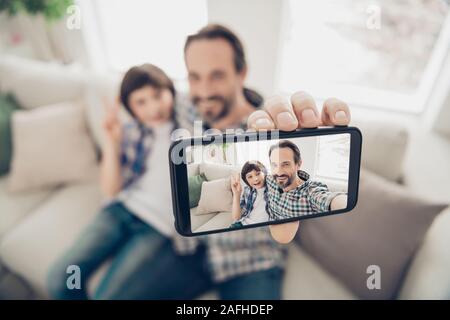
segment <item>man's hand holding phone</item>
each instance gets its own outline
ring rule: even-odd
[[[264,106],[264,110],[259,110],[254,112],[249,116],[247,124],[249,128],[256,130],[268,130],[277,129],[283,131],[291,131],[302,128],[315,128],[321,126],[345,126],[349,124],[351,119],[349,107],[345,102],[335,98],[328,98],[324,103],[320,114],[312,96],[305,92],[300,91],[293,94],[290,99],[280,96],[275,96],[267,100]],[[269,226],[271,234],[276,241],[282,243],[288,243],[293,240],[299,227],[299,221],[295,221],[287,223]]]
[[[289,98],[274,96],[266,101],[264,108],[253,112],[248,119],[248,133],[224,133],[216,136],[192,137],[174,141],[169,152],[170,157],[183,156],[184,161],[171,162],[171,176],[176,227],[180,234],[188,236],[200,235],[268,225],[272,236],[278,243],[289,243],[294,238],[299,226],[299,220],[346,212],[354,208],[357,202],[362,135],[358,128],[347,127],[350,121],[350,112],[346,103],[334,98],[326,100],[320,113],[311,95],[299,91]],[[197,186],[195,182],[203,176],[206,181]],[[240,175],[234,175],[237,168]],[[241,185],[241,178],[245,185]]]

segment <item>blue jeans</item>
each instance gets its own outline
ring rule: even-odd
[[[112,263],[99,285],[93,298],[106,299],[115,295],[117,291],[126,288],[133,289],[128,285],[142,275],[135,272],[141,269],[149,260],[153,259],[155,252],[166,243],[170,243],[169,239],[138,218],[118,201],[104,208],[94,220],[80,235],[72,246],[51,268],[48,277],[48,287],[52,298],[59,299],[88,299],[86,286],[91,276],[108,258],[112,257]],[[69,265],[78,265],[81,272],[81,289],[68,289],[66,283],[68,276],[66,270]]]
[[[174,250],[171,241],[137,217],[118,201],[105,208],[82,233],[72,247],[52,267],[48,276],[48,285],[51,297],[57,299],[88,299],[86,287],[89,279],[103,262],[112,256],[112,263],[99,285],[93,297],[95,299],[192,299],[203,293],[212,289],[218,289],[221,299],[280,299],[283,270],[276,268],[242,275],[218,284],[213,281],[206,266],[206,250],[202,246],[192,255],[178,255]],[[69,275],[65,272],[70,264],[79,266],[81,273],[81,289],[68,289],[66,282]]]

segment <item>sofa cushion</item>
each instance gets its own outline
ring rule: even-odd
[[[234,167],[230,165],[217,164],[209,163],[201,163],[200,166],[200,170],[199,168],[200,173],[204,173],[208,181],[220,179],[229,177],[235,172],[239,172],[239,169]]]
[[[337,277],[359,297],[367,299],[390,299],[395,298],[402,282],[410,261],[421,243],[426,232],[435,217],[445,206],[428,202],[417,195],[410,194],[408,190],[381,177],[364,170],[361,175],[358,205],[352,212],[315,219],[306,220],[300,223],[299,238],[302,247],[326,269]],[[369,275],[374,272],[367,268],[373,265],[379,268],[381,275],[380,279],[381,288],[372,290],[367,287]]]
[[[357,297],[336,277],[325,269],[313,258],[294,242],[289,245],[289,252],[286,267],[286,271],[283,286],[283,299],[296,299],[301,300],[305,299],[314,300],[318,299],[323,300],[335,299],[342,300],[357,299]]]
[[[48,292],[46,288],[47,274],[50,267],[74,241],[80,232],[94,217],[99,210],[101,198],[97,180],[88,183],[74,184],[57,190],[51,197],[32,212],[18,225],[4,236],[0,245],[0,258],[7,267],[25,279],[41,294]]]
[[[204,224],[216,215],[218,214],[216,213],[207,214],[197,215],[196,213],[197,207],[195,207],[191,209],[190,208],[191,226],[191,230],[195,230]]]
[[[8,172],[10,167],[10,163],[12,156],[12,136],[11,123],[12,115],[14,111],[19,110],[19,106],[12,95],[6,95],[0,94],[0,176]]]
[[[422,244],[415,255],[410,267],[399,295],[399,299],[425,299],[446,300],[450,299],[450,256],[449,252],[450,244],[450,207],[448,207],[438,215],[429,229]]]
[[[202,188],[202,184],[206,181],[206,178],[204,174],[200,174],[200,175],[189,176],[188,181],[188,186],[189,198],[190,208],[192,208],[197,207],[200,197]]]
[[[201,194],[196,213],[198,215],[224,211],[231,211],[232,199],[232,195],[230,183],[230,177],[226,178],[210,181],[206,181],[202,183]]]
[[[37,190],[32,192],[18,193],[13,193],[8,190],[8,177],[6,176],[0,178],[0,239],[8,232],[13,229],[16,225],[34,209],[40,205],[53,194],[54,190],[49,189],[45,190]]]
[[[220,212],[218,213],[213,217],[196,229],[195,228],[195,232],[209,231],[214,230],[228,228],[233,222],[233,220],[231,216],[231,212],[227,211],[228,212]]]
[[[41,106],[79,98],[84,94],[85,79],[84,70],[76,65],[71,66],[34,60],[26,59],[14,56],[3,56],[0,60],[0,85],[1,91],[12,93],[17,99],[20,105],[25,108],[33,108]]]
[[[391,181],[400,181],[403,175],[403,164],[408,143],[409,137],[407,129],[398,123],[375,121],[368,121],[354,120],[351,125],[358,126],[362,133],[362,144],[361,165],[365,168]]]
[[[36,189],[44,187],[52,187],[60,184],[81,181],[90,179],[97,165],[97,159],[93,143],[88,133],[84,115],[84,110],[80,104],[67,102],[25,111],[16,111],[13,116],[13,141],[14,149],[10,175],[10,187],[12,191],[19,191]]]

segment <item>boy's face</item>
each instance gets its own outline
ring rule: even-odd
[[[202,117],[210,126],[227,117],[230,111],[234,106],[236,102],[237,93],[242,91],[245,76],[245,72],[237,72],[234,63],[234,54],[231,45],[223,39],[204,39],[193,41],[188,47],[185,54],[185,61],[188,72],[188,76],[191,99]]]
[[[301,166],[301,160],[299,163],[295,163],[293,151],[289,148],[275,148],[270,155],[271,171],[276,181],[279,186],[284,189],[291,185],[295,180],[296,175]]]
[[[128,103],[131,110],[137,119],[139,121],[149,127],[155,127],[170,120],[173,108],[173,97],[171,93],[168,89],[158,89],[148,85],[135,90],[128,96]]]
[[[265,185],[265,174],[261,171],[251,170],[253,171],[248,172],[245,176],[247,182],[252,188],[259,189],[263,188]]]

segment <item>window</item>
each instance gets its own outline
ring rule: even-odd
[[[323,178],[339,180],[347,180],[349,171],[350,143],[350,134],[337,134],[335,135],[327,135],[321,136],[318,140],[317,162],[315,176]]]
[[[262,141],[243,142],[235,144],[235,152],[237,160],[236,165],[242,166],[246,161],[253,160],[259,160],[266,167],[269,172],[270,170],[270,161],[268,155],[270,147],[275,143],[273,140],[260,140]]]
[[[152,0],[129,0],[125,1],[113,0],[96,0],[90,1],[78,0],[84,12],[94,12],[94,15],[86,15],[90,26],[95,25],[85,32],[97,32],[96,39],[109,68],[116,70],[123,71],[134,65],[148,62],[159,66],[175,80],[185,78],[185,69],[183,57],[183,49],[186,36],[195,32],[207,23],[207,11],[206,0],[166,0],[162,1]]]
[[[338,96],[353,104],[372,107],[380,107],[398,111],[417,112],[422,111],[449,48],[450,40],[450,21],[448,4],[441,0],[408,0],[402,1],[380,0],[344,0],[340,1],[328,0],[307,1],[303,0],[287,0],[284,9],[285,24],[282,29],[282,39],[277,86],[278,90],[291,92],[300,88],[309,92],[319,99],[323,99],[329,96]]]

